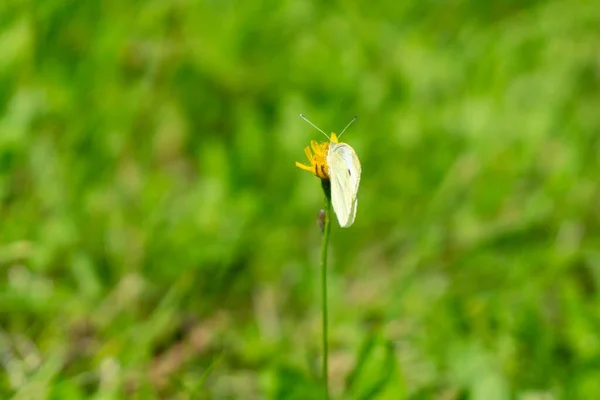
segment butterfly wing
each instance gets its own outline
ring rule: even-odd
[[[360,181],[361,169],[360,161],[352,147],[344,143],[331,143],[327,158],[329,169],[329,173],[331,184],[331,194],[333,207],[341,227],[347,227],[351,226],[355,219],[357,207],[357,193]]]

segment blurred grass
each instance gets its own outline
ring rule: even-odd
[[[600,3],[553,1],[346,2],[116,1],[5,1],[0,4],[0,396],[27,399],[199,398],[203,399],[310,398],[318,397],[319,325],[318,258],[319,234],[314,221],[323,198],[318,181],[293,167],[304,146],[321,135],[298,118],[301,111],[325,130],[338,130],[357,112],[361,118],[343,138],[355,148],[364,165],[357,222],[349,231],[334,227],[331,240],[330,315],[332,393],[340,398],[419,399],[588,399],[600,396],[600,225],[600,135]]]

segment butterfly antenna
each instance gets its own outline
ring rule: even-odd
[[[338,138],[341,137],[341,136],[353,122],[355,122],[358,117],[358,115],[355,115],[354,117],[346,126],[338,136]]]
[[[329,139],[330,139],[328,135],[325,132],[310,121],[302,114],[299,116],[312,126],[318,130],[322,133]]]

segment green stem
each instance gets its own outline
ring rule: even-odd
[[[328,243],[330,231],[331,202],[330,195],[330,188],[329,181],[324,180],[322,185],[325,193],[325,220],[322,238],[321,261],[322,307],[322,335],[323,347],[322,372],[325,394],[325,399],[329,399],[328,386],[328,318],[327,295],[327,263]]]

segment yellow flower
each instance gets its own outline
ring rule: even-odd
[[[329,179],[329,170],[327,162],[327,156],[330,143],[338,143],[337,135],[333,132],[331,135],[331,142],[324,142],[320,144],[313,140],[309,143],[311,144],[305,148],[305,153],[310,163],[310,166],[299,162],[295,163],[298,168],[309,172],[322,179]]]

